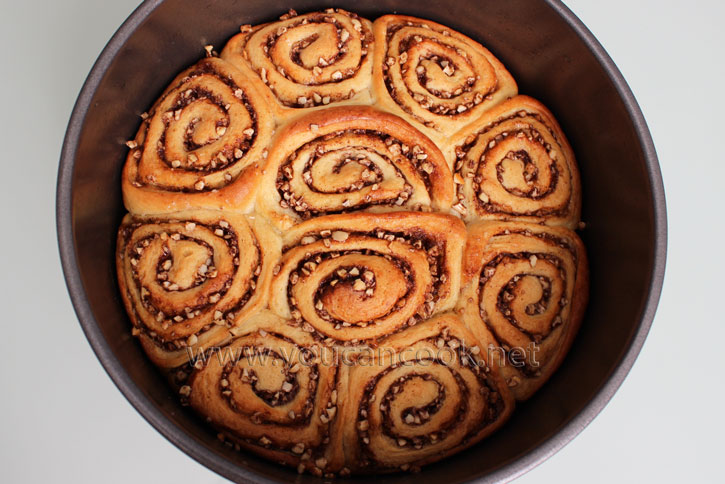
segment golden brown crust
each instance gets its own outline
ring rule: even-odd
[[[230,39],[220,56],[245,72],[258,88],[278,119],[283,120],[323,107],[342,104],[371,104],[370,87],[372,71],[372,22],[357,15],[340,9],[329,9],[324,12],[316,12],[303,15],[284,15],[281,20],[257,26],[242,26],[242,32]]]
[[[481,344],[453,313],[445,313],[389,338],[374,350],[363,350],[357,356],[356,364],[350,367],[348,394],[343,403],[344,445],[347,461],[355,472],[377,472],[412,469],[439,460],[474,444],[493,432],[507,420],[514,407],[513,397],[498,372],[482,358]]]
[[[150,110],[132,143],[122,176],[123,199],[129,212],[119,229],[116,258],[119,287],[136,336],[152,361],[165,370],[185,402],[211,423],[225,443],[320,477],[417,469],[475,444],[502,426],[512,413],[515,401],[529,398],[561,364],[583,317],[588,288],[586,253],[574,231],[580,215],[580,180],[572,151],[553,115],[539,101],[517,94],[516,82],[491,52],[467,37],[433,21],[389,14],[373,22],[339,9],[301,15],[291,11],[274,23],[242,27],[216,58],[214,53],[178,75]]]
[[[479,43],[443,25],[427,20],[401,15],[386,15],[374,21],[375,49],[373,69],[373,81],[376,103],[380,107],[406,119],[437,143],[445,152],[450,136],[474,121],[490,108],[517,93],[517,84],[501,62],[489,51]]]
[[[311,336],[268,311],[263,311],[250,318],[246,325],[235,330],[235,340],[225,347],[209,353],[192,373],[186,389],[181,390],[193,408],[222,432],[221,437],[269,458],[295,467],[301,464],[312,472],[320,459],[324,459],[327,471],[338,471],[342,465],[342,452],[338,447],[328,445],[337,410],[338,398],[336,387],[340,377],[337,361],[324,359]]]
[[[346,345],[375,342],[435,314],[452,308],[459,294],[461,261],[466,229],[458,218],[446,215],[403,212],[374,214],[360,213],[336,215],[315,218],[293,227],[283,236],[283,253],[271,287],[270,308],[282,317],[295,319],[321,341]]]
[[[332,213],[364,209],[371,210],[428,210],[447,211],[451,206],[454,188],[449,168],[440,151],[429,139],[402,119],[366,106],[332,107],[314,112],[287,125],[277,136],[270,154],[258,196],[257,210],[275,223],[280,229],[286,229],[306,218]]]
[[[458,194],[462,198],[460,210],[467,221],[484,220],[516,220],[524,222],[542,222],[552,225],[564,225],[573,229],[578,225],[581,208],[581,190],[578,170],[572,149],[559,125],[549,110],[533,98],[519,95],[489,110],[480,118],[457,134],[446,155],[448,159],[455,159],[454,170],[462,183],[457,186]]]
[[[152,361],[161,367],[172,368],[188,362],[190,352],[195,353],[210,346],[223,344],[231,339],[233,329],[244,325],[247,318],[266,305],[268,289],[274,265],[279,256],[280,242],[269,226],[260,218],[252,219],[240,214],[195,210],[163,216],[126,216],[119,231],[116,258],[119,287],[136,335]]]
[[[144,214],[173,212],[196,208],[248,211],[251,207],[268,144],[272,135],[274,122],[251,83],[233,66],[218,58],[206,58],[178,75],[151,109],[132,143],[122,175],[122,186],[125,206],[131,213]]]
[[[581,241],[575,233],[563,227],[548,227],[536,224],[501,222],[480,222],[470,226],[464,261],[463,287],[458,305],[466,324],[484,344],[490,359],[500,360],[501,372],[518,400],[526,400],[547,380],[560,364],[567,352],[579,328],[588,297],[588,268],[585,250]]]

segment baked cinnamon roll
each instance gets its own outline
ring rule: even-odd
[[[250,76],[259,88],[278,117],[286,118],[305,108],[322,107],[341,103],[370,104],[371,99],[369,90],[372,72],[372,53],[373,39],[371,22],[352,13],[339,9],[329,9],[325,11],[298,15],[293,10],[278,21],[257,26],[246,25],[241,27],[242,32],[231,39],[220,55]]]
[[[474,444],[500,427],[508,418],[514,405],[512,396],[496,368],[485,361],[482,344],[469,332],[455,315],[445,313],[389,338],[374,350],[362,351],[350,371],[347,396],[343,407],[344,445],[347,460],[356,472],[377,472],[395,470],[414,470],[420,466],[440,459]]]
[[[588,295],[588,268],[584,247],[575,233],[563,227],[548,227],[536,224],[497,222],[481,222],[470,226],[464,261],[464,285],[458,305],[466,324],[477,336],[483,344],[488,357],[501,366],[501,372],[518,401],[527,399],[546,381],[559,365],[569,348],[581,322]]]
[[[554,117],[541,103],[527,96],[517,96],[492,109],[465,130],[453,145],[449,157],[456,160],[454,166],[457,195],[459,202],[455,208],[468,220],[515,220],[576,227],[580,216],[581,199],[579,174],[571,147]]]
[[[319,217],[297,225],[284,234],[283,252],[271,286],[270,308],[282,317],[294,320],[317,339],[328,344],[352,345],[375,342],[391,334],[412,326],[436,313],[452,308],[458,295],[462,252],[465,241],[465,229],[460,220],[452,216],[406,212],[375,214],[357,213]]]
[[[171,84],[147,114],[134,140],[127,143],[130,149],[122,176],[122,185],[125,205],[130,212],[140,214],[172,212],[195,208],[247,210],[251,207],[257,185],[259,166],[264,161],[274,122],[260,95],[237,69],[219,58],[206,58],[180,74]]]
[[[329,444],[333,428],[338,426],[337,407],[343,396],[337,394],[336,386],[341,377],[336,360],[327,357],[309,334],[266,310],[253,316],[243,327],[235,329],[236,340],[224,348],[215,348],[196,360],[197,369],[192,374],[187,385],[181,387],[180,393],[195,409],[220,431],[219,438],[277,461],[320,475],[323,469],[328,472],[341,470],[343,462],[342,447]]]
[[[133,332],[153,362],[161,367],[170,368],[187,363],[190,353],[231,340],[233,329],[244,325],[246,319],[266,304],[272,270],[279,256],[280,242],[269,226],[259,218],[251,219],[241,214],[196,210],[156,216],[126,216],[119,230],[116,263],[121,294],[133,324]]]
[[[427,20],[399,15],[386,15],[375,20],[373,28],[375,36],[375,50],[373,74],[376,103],[383,108],[401,116],[412,123],[442,147],[447,146],[449,137],[478,118],[488,109],[517,93],[516,83],[501,62],[490,52],[476,41],[443,25]]]
[[[257,209],[281,228],[285,229],[300,221],[324,214],[362,210],[381,211],[398,210],[447,211],[451,206],[454,188],[449,168],[440,151],[427,137],[398,117],[364,106],[328,108],[300,118],[283,129],[276,139],[269,156],[266,172],[259,192]]]
[[[588,291],[586,253],[574,231],[580,216],[580,181],[572,150],[552,114],[536,100],[518,95],[516,83],[494,55],[472,39],[432,21],[390,14],[372,22],[348,11],[330,9],[298,16],[293,10],[273,23],[242,27],[217,56],[208,45],[208,57],[179,74],[148,112],[130,148],[121,180],[127,211],[118,234],[116,260],[120,291],[136,336],[153,363],[161,367],[182,400],[208,421],[225,445],[246,450],[325,479],[354,474],[415,470],[473,445],[505,424],[517,400],[528,399],[558,368],[580,325]]]

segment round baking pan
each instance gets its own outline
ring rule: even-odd
[[[374,2],[336,1],[333,6],[348,9],[372,19],[392,11],[435,20],[477,39],[501,59],[519,83],[520,92],[538,98],[554,112],[573,145],[582,175],[584,238],[591,265],[591,298],[580,333],[561,368],[533,398],[518,407],[510,421],[493,436],[464,452],[423,469],[421,475],[391,474],[375,479],[384,483],[498,481],[510,480],[536,466],[576,436],[606,405],[632,366],[651,325],[661,289],[666,255],[666,211],[662,182],[656,155],[645,121],[623,77],[596,39],[564,5],[554,0],[469,0],[414,2],[407,0],[379,0]],[[141,5],[114,35],[91,70],[71,115],[60,162],[57,195],[57,224],[61,258],[70,295],[85,334],[105,369],[128,400],[153,426],[188,455],[222,475],[236,482],[323,482],[249,454],[232,451],[217,440],[214,432],[180,402],[133,338],[116,282],[114,260],[115,235],[123,214],[120,175],[127,150],[123,143],[133,137],[140,123],[139,114],[147,109],[175,74],[202,56],[205,43],[220,47],[243,24],[273,20],[292,6],[302,13],[329,7],[332,3],[309,0],[244,0],[152,0]]]

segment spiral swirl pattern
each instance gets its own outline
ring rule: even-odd
[[[370,358],[363,353],[350,372],[350,387],[352,391],[345,412],[348,429],[348,446],[357,450],[354,460],[362,470],[367,468],[382,469],[416,467],[471,445],[493,431],[505,420],[513,407],[513,400],[503,380],[485,361],[473,335],[468,332],[457,317],[449,313],[439,316],[386,340]]]
[[[574,228],[579,219],[580,181],[572,151],[564,135],[553,117],[543,105],[526,96],[517,96],[495,108],[466,130],[465,136],[455,145],[457,194],[460,204],[456,207],[468,220],[483,219],[507,219],[565,225]]]
[[[297,222],[319,215],[365,209],[445,211],[450,207],[454,189],[449,167],[437,147],[418,131],[401,119],[367,107],[332,108],[302,117],[286,128],[270,154],[263,186],[259,193],[259,209],[284,229]]]
[[[505,68],[484,46],[440,24],[407,16],[387,15],[373,22],[340,9],[298,15],[293,10],[267,25],[245,25],[218,53],[206,45],[207,57],[179,74],[150,109],[129,147],[121,183],[128,213],[118,231],[116,258],[119,287],[135,335],[152,361],[161,368],[182,401],[209,422],[225,446],[248,451],[325,479],[356,474],[414,470],[471,446],[503,425],[517,401],[530,397],[559,366],[581,322],[588,291],[586,254],[573,229],[580,223],[580,183],[573,153],[552,114],[537,101],[517,94],[517,85]]]
[[[134,331],[155,363],[165,367],[175,367],[187,361],[187,348],[195,350],[226,341],[231,337],[230,329],[240,325],[265,302],[264,295],[269,283],[272,262],[279,255],[279,244],[269,233],[269,227],[256,220],[252,226],[244,216],[201,211],[174,214],[170,217],[126,217],[119,232],[117,254],[119,285],[134,325]]]
[[[518,400],[526,399],[543,383],[559,364],[579,326],[586,300],[587,289],[586,258],[582,244],[575,233],[563,228],[549,228],[536,224],[496,222],[473,224],[469,229],[469,240],[464,261],[466,284],[459,304],[465,315],[465,320],[484,344],[494,346],[489,357],[501,360],[502,372]]]
[[[283,109],[276,109],[280,115],[294,109],[328,105],[350,100],[369,103],[369,88],[372,70],[372,23],[356,15],[340,9],[329,9],[326,11],[297,16],[294,12],[286,15],[279,21],[255,27],[243,26],[242,33],[232,38],[223,51],[221,56],[236,66],[249,72],[262,84],[266,94],[273,104]]]
[[[123,177],[124,200],[129,211],[139,213],[150,213],[199,207],[216,209],[232,207],[243,209],[249,206],[257,174],[256,163],[263,159],[274,122],[259,101],[259,96],[251,85],[234,67],[217,58],[206,58],[179,75],[147,115],[134,141],[128,143],[130,149]]]
[[[315,462],[324,459],[325,467],[334,468],[338,459],[335,449],[323,448],[330,440],[330,431],[336,423],[338,398],[336,388],[340,375],[335,361],[323,361],[314,341],[307,333],[287,324],[273,314],[264,311],[254,316],[237,333],[233,343],[212,353],[208,352],[200,369],[194,370],[187,387],[182,387],[181,392],[195,409],[222,431],[221,438],[291,465],[316,468]]]
[[[281,316],[293,319],[318,339],[328,343],[357,344],[361,342],[372,342],[399,330],[411,326],[433,314],[452,307],[459,287],[459,267],[465,235],[463,225],[453,216],[398,212],[375,215],[361,213],[320,217],[295,226],[285,237],[282,259],[272,284],[271,308]]]
[[[517,93],[516,83],[500,62],[486,49],[475,41],[440,24],[412,17],[389,15],[377,19],[374,24],[375,41],[374,82],[379,102],[393,112],[398,113],[418,126],[435,141],[444,144],[447,136],[459,130],[479,117],[494,105]]]

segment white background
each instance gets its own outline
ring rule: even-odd
[[[0,37],[2,49],[0,115],[1,210],[6,214],[0,239],[0,296],[4,302],[0,328],[0,482],[150,483],[226,483],[171,445],[134,411],[101,368],[80,330],[64,286],[56,244],[54,208],[57,163],[65,126],[82,82],[107,40],[137,4],[136,0],[109,0],[2,1]],[[665,180],[669,217],[669,249],[667,273],[661,303],[651,333],[631,374],[603,413],[572,443],[516,483],[723,482],[724,390],[723,346],[725,335],[723,284],[725,253],[723,245],[725,159],[721,146],[725,135],[723,98],[725,31],[725,3],[721,1],[617,0],[567,0],[569,6],[595,34],[623,72],[643,110],[653,134]]]

